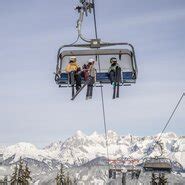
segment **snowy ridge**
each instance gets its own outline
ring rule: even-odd
[[[3,148],[2,152],[3,154],[3,159],[6,160],[12,158],[9,163],[11,164],[19,160],[20,157],[27,158],[42,162],[45,161],[57,160],[60,164],[60,162],[66,163],[70,165],[80,165],[99,157],[106,157],[106,146],[105,139],[104,135],[95,132],[89,136],[78,130],[73,136],[64,141],[54,142],[42,149],[38,149],[37,147],[32,144],[23,142]],[[139,159],[145,156],[153,156],[160,152],[157,147],[154,151],[150,151],[151,146],[153,145],[154,141],[159,135],[153,136],[141,137],[129,135],[125,136],[119,136],[116,132],[112,131],[108,131],[108,135],[109,153],[111,159],[125,158],[130,157]],[[163,148],[164,156],[169,157],[173,160],[180,162],[185,168],[185,137],[179,137],[174,133],[166,133],[162,136],[161,141]]]

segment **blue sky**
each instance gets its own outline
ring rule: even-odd
[[[94,96],[91,101],[85,101],[85,92],[82,93],[75,102],[70,102],[71,89],[60,89],[55,85],[53,73],[56,65],[56,53],[59,46],[73,42],[77,35],[75,27],[78,14],[73,10],[78,1],[74,0],[36,0],[28,1],[20,0],[14,1],[8,0],[0,2],[0,120],[1,127],[0,132],[0,144],[7,145],[22,141],[32,142],[38,146],[43,146],[49,142],[66,138],[72,135],[77,130],[81,130],[87,134],[91,134],[95,130],[100,133],[104,132],[99,88],[95,89]],[[161,1],[143,0],[138,1],[136,0],[125,1],[121,0],[114,1],[96,0],[97,20],[99,37],[105,41],[111,41],[118,42],[120,41],[132,43],[135,47],[138,62],[139,74],[137,84],[130,87],[125,87],[121,89],[121,99],[113,101],[111,97],[112,90],[110,86],[104,88],[106,116],[107,116],[107,128],[114,130],[120,134],[151,135],[159,133],[169,117],[176,103],[181,95],[185,90],[185,4],[185,0],[165,0]],[[185,131],[185,99],[184,99],[170,125],[167,130],[177,133],[179,135],[184,135]],[[83,31],[88,38],[94,37],[92,17],[88,17],[84,22],[84,27]]]

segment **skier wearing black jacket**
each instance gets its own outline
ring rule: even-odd
[[[117,59],[114,57],[113,56],[110,60],[111,66],[110,66],[108,71],[110,82],[111,80],[111,84],[113,84],[116,80],[116,68],[120,68],[119,64],[117,63]]]
[[[115,97],[115,95],[118,99],[119,95],[119,84],[121,81],[121,68],[117,62],[117,59],[114,57],[113,56],[110,60],[111,66],[109,67],[108,74],[110,81],[113,86],[113,100]]]

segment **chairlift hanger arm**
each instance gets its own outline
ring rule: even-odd
[[[81,31],[82,29],[82,25],[83,19],[85,12],[85,11],[82,7],[79,11],[79,15],[80,14],[78,21],[77,19],[77,24],[76,28],[77,26],[78,35],[83,41],[87,42],[91,42],[92,41],[88,39],[83,36]]]
[[[78,12],[79,13],[79,17],[77,21],[77,26],[76,26],[78,33],[79,38],[80,38],[84,41],[88,43],[92,42],[91,41],[91,40],[84,37],[82,33],[82,25],[84,17],[84,15],[88,16],[88,12],[91,13],[92,11],[91,9],[95,8],[94,7],[94,3],[91,3],[91,1],[87,2],[85,1],[87,0],[82,0],[79,2],[83,5],[82,6],[78,6],[75,8]]]

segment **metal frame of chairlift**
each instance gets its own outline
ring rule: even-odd
[[[90,44],[81,44],[67,45],[63,45],[63,46],[59,48],[57,58],[56,75],[55,80],[57,84],[61,87],[66,87],[70,86],[67,82],[66,80],[63,80],[59,77],[63,74],[65,74],[65,73],[62,69],[63,66],[62,65],[63,59],[68,56],[88,56],[92,55],[97,57],[98,56],[105,55],[103,56],[114,55],[118,55],[119,59],[120,57],[121,59],[122,55],[126,55],[130,56],[131,61],[132,65],[132,78],[123,81],[123,84],[128,84],[135,83],[136,81],[138,72],[136,60],[134,47],[131,44],[127,43],[100,43],[99,40],[93,39]],[[125,46],[130,47],[130,51],[129,49],[99,49],[105,47],[110,47],[113,46]],[[65,48],[90,48],[90,50],[71,50],[61,51]],[[106,83],[108,82],[103,82],[101,79],[97,81],[102,84]],[[98,71],[98,73],[103,73],[100,71]],[[59,80],[60,78],[61,80],[61,81]]]

